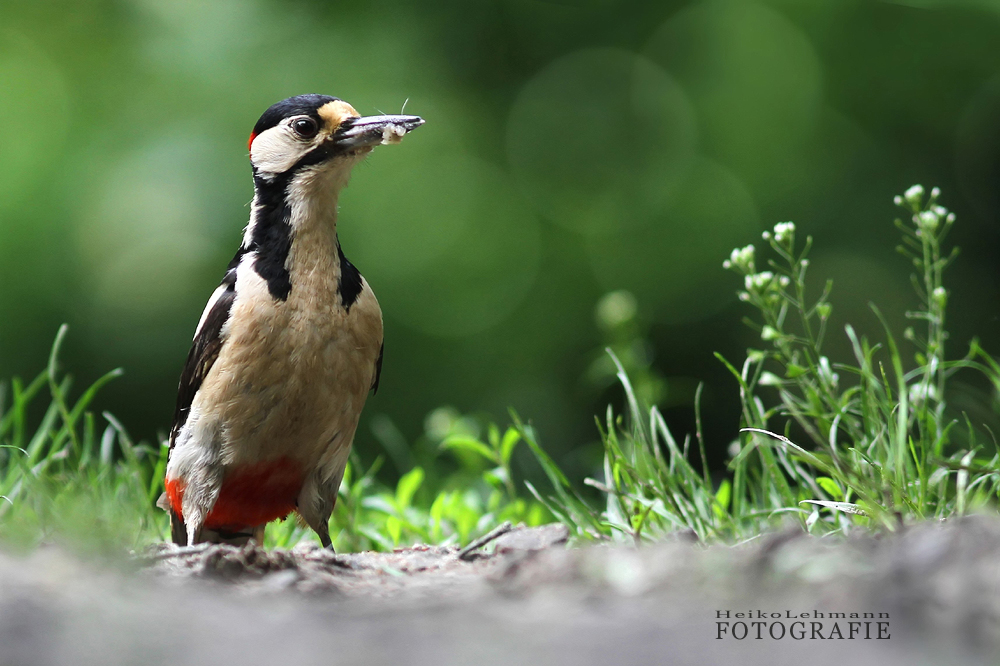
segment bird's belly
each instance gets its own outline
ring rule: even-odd
[[[233,383],[221,414],[224,427],[223,463],[228,467],[251,464],[258,460],[289,457],[307,468],[313,467],[330,447],[349,444],[368,391],[374,359],[358,358],[357,350],[348,351],[334,341],[314,351],[298,348],[298,363],[260,372],[254,377],[245,376]]]
[[[228,469],[225,474],[219,495],[205,522],[205,526],[212,529],[235,532],[285,517],[296,509],[296,499],[301,489],[304,477],[301,464],[287,456],[276,460],[245,464]],[[168,495],[175,510],[180,513],[183,492],[183,488],[175,485],[172,489],[168,486]]]

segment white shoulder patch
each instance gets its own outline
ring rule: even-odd
[[[225,284],[222,284],[214,291],[204,309],[194,334],[193,339],[197,339],[209,314],[218,301],[228,288]]]

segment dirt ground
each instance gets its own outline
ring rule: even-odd
[[[994,663],[1000,640],[1000,518],[975,517],[943,524],[923,524],[892,535],[818,539],[792,531],[765,536],[740,546],[701,546],[682,539],[640,548],[620,544],[566,549],[563,527],[516,529],[462,560],[456,548],[422,546],[386,554],[334,554],[313,547],[282,551],[216,546],[183,550],[163,545],[115,566],[82,562],[55,548],[41,548],[26,559],[0,553],[0,666],[168,664],[405,664],[409,666],[463,664],[835,664],[865,665]],[[802,622],[802,637],[795,637],[795,621]],[[721,638],[719,622],[729,622]]]

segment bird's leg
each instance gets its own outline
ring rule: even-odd
[[[179,546],[188,546],[186,527],[182,519],[172,508],[168,508],[170,518],[171,534],[171,539],[173,543]]]
[[[309,527],[315,531],[320,540],[323,547],[332,551],[334,551],[331,538],[329,534],[329,520],[332,514],[332,504],[331,502],[329,511],[323,513],[321,512],[308,517],[300,508],[299,512]]]
[[[322,543],[323,547],[333,551],[332,541],[329,534],[329,520],[332,515],[343,471],[336,478],[323,481],[316,475],[310,476],[304,484],[297,501],[297,511],[309,527],[314,530]]]
[[[194,545],[200,542],[201,540],[202,525],[205,517],[201,517],[196,523],[194,520],[187,520],[186,527],[187,545]]]
[[[328,527],[320,531],[316,531],[319,537],[324,548],[336,553],[330,537]]]
[[[312,510],[303,511],[301,502],[298,511],[308,526],[316,533],[320,540],[323,547],[332,551],[333,547],[329,532],[329,521],[332,514],[333,506],[333,501],[314,501]]]

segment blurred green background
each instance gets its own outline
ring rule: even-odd
[[[366,114],[405,110],[428,119],[402,146],[378,149],[357,171],[341,203],[340,234],[346,253],[371,282],[386,316],[386,349],[381,391],[369,403],[357,443],[365,458],[381,450],[372,433],[391,421],[408,441],[420,434],[426,414],[442,404],[504,417],[509,406],[536,424],[547,448],[570,470],[585,470],[597,438],[592,416],[620,395],[588,372],[605,341],[594,306],[610,290],[634,292],[655,369],[668,379],[661,403],[679,431],[690,428],[693,387],[706,380],[705,416],[709,447],[719,459],[738,427],[736,387],[711,352],[737,359],[756,336],[741,325],[736,278],[720,267],[731,248],[755,241],[776,221],[791,220],[816,238],[812,277],[835,279],[831,357],[846,351],[841,330],[845,319],[873,335],[879,330],[865,303],[876,300],[896,325],[914,304],[905,260],[895,254],[892,196],[915,182],[943,187],[943,202],[960,216],[953,239],[965,253],[950,276],[953,356],[976,334],[995,352],[1000,346],[1000,2],[973,0],[571,1],[336,2],[259,0],[0,1],[0,378],[40,371],[59,323],[71,324],[65,364],[84,382],[120,365],[127,373],[101,394],[99,407],[112,410],[137,437],[150,439],[170,427],[176,382],[202,308],[238,244],[253,193],[244,141],[261,111],[278,99],[308,91],[338,95]]]

